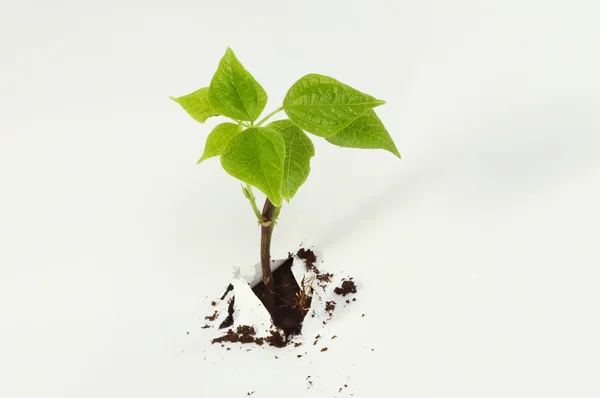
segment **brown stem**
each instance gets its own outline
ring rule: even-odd
[[[273,281],[270,264],[271,257],[270,254],[271,240],[273,229],[275,224],[274,219],[276,208],[267,197],[262,212],[263,221],[261,227],[261,262],[264,287],[264,303],[273,320],[275,318],[276,312],[273,297]]]

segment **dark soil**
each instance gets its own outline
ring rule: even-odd
[[[312,295],[307,288],[309,284],[304,281],[299,285],[294,276],[291,269],[295,257],[290,252],[288,258],[277,270],[272,272],[273,288],[273,298],[276,309],[273,319],[275,330],[271,330],[271,335],[265,338],[257,338],[255,329],[251,326],[239,326],[235,329],[229,329],[223,336],[213,339],[211,343],[226,343],[224,342],[262,345],[267,344],[277,347],[285,347],[290,340],[290,336],[301,333],[303,321],[309,311],[312,299]],[[317,257],[312,250],[302,248],[297,251],[297,256],[305,261],[307,270],[314,272],[321,287],[325,288],[326,284],[332,282],[333,273],[321,273],[315,265]],[[342,279],[342,285],[335,288],[334,293],[344,296],[358,292],[354,280],[350,279]],[[230,328],[234,322],[233,316],[235,301],[233,296],[228,303],[228,315],[220,325],[219,329]],[[264,303],[264,283],[259,283],[252,289],[256,296]],[[331,317],[336,308],[336,301],[326,301],[325,310]],[[222,301],[233,288],[230,284],[221,298]],[[208,315],[206,319],[212,321],[216,319],[217,311],[212,315]],[[317,335],[312,345],[316,345],[321,336]],[[212,307],[216,305],[215,301],[211,303]],[[327,351],[327,346],[320,351]],[[301,346],[297,342],[294,347]],[[332,339],[338,337],[333,335]],[[347,304],[350,300],[345,300]]]
[[[331,317],[336,307],[336,302],[332,301],[327,301],[326,303],[325,310]]]
[[[217,320],[216,319],[218,314],[219,313],[215,310],[213,314],[211,315],[205,316],[205,319],[211,321]]]
[[[235,300],[235,296],[229,300],[228,305],[228,315],[222,323],[220,324],[219,329],[223,329],[229,327],[233,325],[234,321],[233,317]]]
[[[276,310],[273,321],[275,326],[284,331],[286,337],[300,333],[303,321],[307,313],[311,303],[311,297],[304,295],[295,279],[291,270],[293,263],[293,258],[289,258],[288,260],[272,273],[274,288],[273,294]],[[253,290],[257,297],[264,303],[264,284],[260,283],[253,288]],[[315,259],[314,253],[309,251]]]
[[[355,284],[352,279],[354,278],[349,278],[349,280],[343,280],[341,287],[337,287],[334,289],[334,293],[340,295],[345,296],[352,293],[354,294],[357,293],[357,289]]]
[[[313,251],[309,249],[306,249],[302,248],[298,250],[297,255],[300,259],[306,260],[306,266],[307,270],[312,271],[316,274],[320,274],[320,271],[316,268],[315,263],[317,259],[317,258]]]
[[[233,290],[233,285],[231,284],[229,284],[224,293],[221,297],[220,299],[221,301],[224,300],[228,293]]]
[[[271,331],[271,336],[264,338],[256,338],[256,331],[253,326],[241,325],[234,331],[233,329],[229,329],[225,335],[212,340],[212,344],[228,342],[248,344],[252,343],[261,346],[266,343],[272,346],[278,347],[282,347],[286,345],[284,338],[276,331]]]

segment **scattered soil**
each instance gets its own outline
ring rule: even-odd
[[[309,374],[306,379],[308,381],[309,385],[308,389],[309,388],[313,386],[313,381],[309,379],[311,379],[311,377]]]
[[[302,259],[306,261],[306,269],[309,271],[313,271],[316,275],[320,274],[320,271],[316,268],[315,263],[317,259],[317,257],[312,250],[302,248],[298,250],[297,255],[300,259]]]
[[[271,330],[271,336],[264,338],[256,338],[256,329],[252,326],[242,325],[235,330],[229,329],[225,335],[216,338],[212,340],[212,344],[228,342],[248,344],[252,343],[261,346],[266,343],[272,346],[282,348],[286,343],[281,334],[276,331]]]
[[[231,328],[234,323],[233,315],[235,310],[235,297],[231,297],[228,302],[228,315],[218,327],[222,329],[229,328],[225,334],[212,340],[212,343],[237,343],[262,345],[267,344],[277,347],[284,347],[291,341],[290,337],[301,332],[303,322],[311,306],[312,296],[310,281],[302,281],[299,286],[292,272],[294,257],[293,253],[288,253],[288,259],[272,273],[273,285],[273,297],[276,310],[273,319],[275,329],[270,331],[270,336],[263,338],[256,337],[256,330],[251,326],[239,326],[235,329]],[[321,273],[316,266],[317,257],[313,251],[309,249],[300,248],[296,254],[298,258],[305,260],[307,270],[313,272],[321,288],[325,289],[327,284],[332,282],[333,274],[329,273]],[[358,292],[352,277],[348,279],[343,278],[341,286],[334,288],[334,293],[344,296]],[[264,283],[259,283],[252,290],[264,305]],[[336,308],[336,301],[325,301],[325,310],[331,318]],[[220,300],[224,300],[233,289],[233,285],[229,284]],[[213,322],[217,317],[217,310],[212,314],[204,318]],[[317,335],[312,345],[317,344],[321,336]],[[293,346],[298,347],[303,344],[295,342]],[[218,302],[212,301],[211,306],[215,307]],[[324,353],[329,348],[325,347],[320,350]],[[211,326],[207,324],[201,328],[210,328]],[[346,303],[351,302],[347,298]],[[330,338],[335,339],[337,335]],[[298,358],[303,356],[298,354]]]
[[[331,279],[333,276],[334,275],[330,273],[326,273],[324,274],[317,274],[316,278],[320,281],[328,283],[331,283],[332,280]]]
[[[212,321],[216,320],[217,316],[217,312],[216,309],[212,315],[205,316],[205,319],[211,321]]]
[[[355,284],[353,280],[353,278],[349,278],[349,280],[344,279],[341,286],[334,289],[334,293],[345,297],[348,294],[354,293],[353,294],[357,293],[357,289]]]
[[[322,336],[319,335],[315,336],[315,339],[313,345],[316,345],[318,341],[321,337]]]
[[[270,330],[271,336],[270,336],[265,339],[269,344],[270,345],[278,348],[282,348],[286,346],[287,342],[285,338],[279,332],[271,330],[271,332]]]
[[[336,307],[336,302],[332,301],[327,301],[326,303],[325,310],[331,317]]]

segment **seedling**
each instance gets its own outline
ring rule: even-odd
[[[385,149],[400,158],[400,154],[388,132],[374,110],[386,102],[355,89],[333,78],[318,74],[308,74],[296,81],[287,92],[282,105],[259,120],[267,103],[267,94],[263,88],[237,58],[231,49],[227,48],[209,85],[182,97],[172,97],[192,118],[201,123],[212,117],[225,117],[231,120],[218,124],[207,137],[204,151],[198,163],[213,157],[220,157],[221,165],[225,171],[242,182],[242,192],[249,201],[261,228],[261,264],[265,306],[274,320],[276,313],[273,298],[273,283],[270,266],[270,250],[272,233],[284,200],[289,203],[309,175],[311,158],[315,155],[314,145],[308,133],[323,138],[330,143],[340,147],[370,149]],[[263,192],[267,196],[261,213],[257,207],[253,187]],[[284,112],[288,118],[267,123],[278,112]]]

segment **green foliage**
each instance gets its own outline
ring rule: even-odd
[[[306,131],[321,137],[328,137],[338,132],[366,111],[380,105],[385,104],[385,101],[376,99],[330,77],[316,74],[309,74],[298,80],[288,91],[283,102],[283,108],[291,121]]]
[[[244,190],[246,197],[255,202],[250,190],[252,185],[263,192],[276,207],[281,207],[283,199],[289,202],[308,178],[310,171],[310,161],[315,153],[314,146],[310,138],[305,132],[324,138],[329,142],[340,147],[387,150],[399,158],[399,153],[390,135],[373,109],[386,103],[329,77],[317,74],[306,75],[294,83],[285,96],[282,106],[256,123],[267,103],[267,93],[237,58],[231,49],[227,48],[209,85],[185,96],[174,98],[192,118],[202,123],[209,117],[222,116],[232,119],[234,123],[227,122],[217,125],[208,136],[203,154],[198,163],[212,157],[220,156],[222,166],[227,173],[249,185]],[[282,109],[289,119],[272,122],[265,127],[261,127],[264,122]]]
[[[208,136],[206,142],[204,152],[202,156],[198,161],[198,164],[207,159],[215,156],[219,156],[223,154],[228,143],[233,137],[242,131],[242,127],[238,124],[231,123],[222,123],[216,126]]]
[[[204,87],[190,94],[179,97],[170,97],[171,99],[180,104],[185,111],[194,119],[201,123],[205,123],[206,119],[212,116],[218,116],[218,113],[211,108],[208,98],[209,87]]]
[[[310,171],[310,159],[315,153],[313,144],[310,138],[297,126],[289,120],[282,120],[270,123],[268,127],[280,133],[285,143],[285,157],[283,179],[281,189],[282,196],[288,203],[296,193],[299,188],[306,180]]]
[[[374,110],[368,110],[339,132],[325,139],[329,142],[340,147],[370,149],[383,149],[388,151],[400,158],[400,155],[391,137]]]
[[[235,120],[254,121],[260,116],[267,102],[267,95],[264,89],[244,67],[229,47],[222,58],[210,84],[208,95],[211,106],[214,110],[225,116],[229,117]]]
[[[285,153],[286,149],[284,140],[278,132],[266,127],[250,127],[230,140],[225,151],[221,156],[221,164],[227,173],[240,180],[258,188],[267,196],[276,207],[280,207],[282,203],[281,187],[283,178]]]

